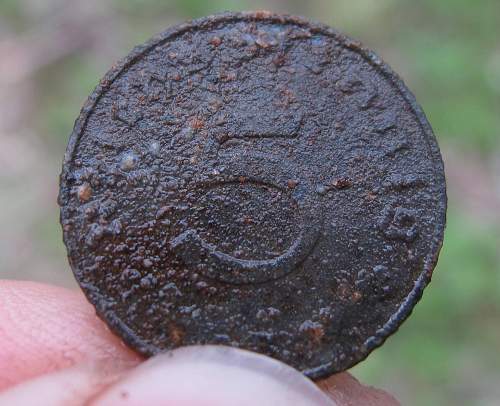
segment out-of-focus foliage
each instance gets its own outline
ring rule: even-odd
[[[72,283],[62,244],[55,202],[59,167],[67,139],[83,101],[110,65],[136,45],[166,27],[186,19],[226,10],[265,9],[303,15],[330,25],[360,40],[375,51],[401,74],[425,110],[443,149],[449,185],[450,205],[445,242],[433,280],[413,314],[396,335],[351,372],[366,383],[380,386],[394,393],[405,405],[494,405],[500,397],[500,164],[500,0],[330,0],[316,1],[284,0],[211,0],[89,0],[85,2],[54,0],[1,0],[0,5],[0,45],[3,36],[23,48],[29,42],[21,39],[39,38],[62,22],[68,33],[80,31],[75,37],[75,48],[46,63],[22,81],[30,89],[21,107],[22,122],[0,134],[0,149],[8,146],[19,153],[19,166],[27,155],[34,168],[42,168],[31,185],[28,178],[19,183],[19,175],[0,178],[0,188],[9,191],[0,200],[9,202],[10,217],[23,219],[24,224],[10,224],[6,214],[0,237],[5,245],[14,230],[24,244],[24,261],[19,266],[19,256],[11,256],[11,245],[0,251],[0,276],[37,279],[67,285]],[[48,43],[49,51],[68,45],[57,35]],[[78,38],[91,31],[95,37],[79,46]],[[38,215],[23,216],[21,211],[31,207]],[[8,90],[19,96],[19,86]],[[22,147],[11,147],[20,139]]]

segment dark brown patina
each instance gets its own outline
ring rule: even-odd
[[[223,344],[260,352],[284,361],[315,379],[353,366],[383,342],[409,314],[430,279],[442,243],[446,206],[445,181],[439,149],[426,118],[405,85],[377,56],[332,29],[294,17],[258,12],[208,17],[172,28],[135,50],[104,77],[83,108],[70,139],[61,176],[60,203],[64,238],[75,277],[103,320],[131,347],[148,356],[185,344]]]

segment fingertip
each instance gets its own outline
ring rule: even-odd
[[[335,404],[313,383],[299,372],[280,362],[258,354],[229,347],[215,346],[190,346],[160,355],[147,361],[121,380],[105,390],[102,394],[95,399],[93,405],[100,406],[116,405],[127,399],[127,405],[141,405],[145,404],[189,406],[194,405],[242,405],[315,405],[330,406]]]

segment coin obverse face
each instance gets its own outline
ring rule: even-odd
[[[78,282],[99,315],[129,346],[146,356],[190,344],[223,344],[263,353],[287,363],[314,379],[347,369],[363,359],[397,329],[411,311],[431,277],[443,239],[446,204],[445,178],[440,153],[430,126],[412,94],[390,68],[360,44],[327,27],[298,18],[259,12],[206,17],[168,30],[138,48],[106,74],[83,107],[68,144],[60,184],[61,221],[71,266]]]

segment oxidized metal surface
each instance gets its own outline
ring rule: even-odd
[[[444,171],[438,147],[426,118],[403,83],[377,56],[332,29],[296,18],[260,12],[209,17],[172,28],[135,50],[104,77],[83,108],[70,140],[61,177],[60,202],[64,239],[75,276],[102,319],[132,347],[147,356],[182,345],[206,343],[230,345],[264,353],[288,363],[314,379],[348,368],[363,359],[404,321],[431,277],[443,238],[446,203]]]

